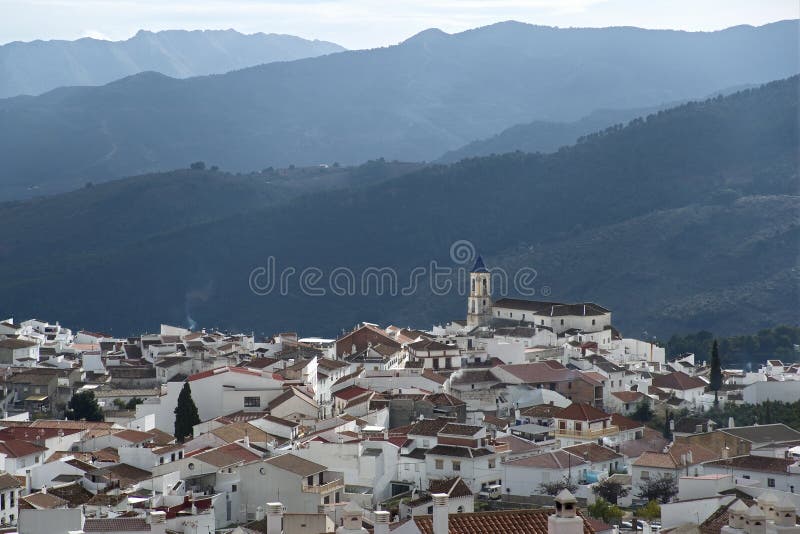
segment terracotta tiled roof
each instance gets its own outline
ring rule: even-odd
[[[279,456],[268,459],[266,462],[277,467],[303,477],[310,476],[327,470],[326,466],[310,461],[290,453],[286,453]]]
[[[554,513],[552,510],[510,510],[506,511],[449,514],[449,534],[547,534],[548,528],[548,517]],[[433,525],[432,516],[421,516],[413,518],[421,534],[433,534]],[[592,528],[584,519],[584,534],[595,534]]]
[[[437,406],[456,406],[465,405],[466,403],[462,400],[452,395],[444,393],[435,393],[437,394],[426,395],[425,400],[430,402]]]
[[[348,401],[365,394],[369,392],[370,390],[363,388],[358,386],[352,385],[335,392],[332,395],[343,400]]]
[[[564,450],[582,458],[586,458],[589,462],[603,462],[612,460],[622,458],[622,455],[607,447],[602,446],[593,442],[575,445],[570,447],[565,447]]]
[[[221,367],[219,368],[212,369],[191,375],[186,380],[190,382],[199,380],[213,376],[230,372],[255,376],[263,376],[260,372],[244,368],[236,367]]]
[[[134,518],[130,517],[125,518],[103,519],[86,519],[83,528],[83,532],[97,532],[110,533],[133,532],[151,532],[151,525],[143,518],[138,517]]]
[[[407,431],[407,435],[436,436],[442,428],[451,423],[453,421],[446,419],[439,418],[437,419],[427,419],[411,424]]]
[[[690,376],[680,371],[662,375],[654,375],[652,385],[656,387],[677,390],[686,390],[700,388],[704,388],[707,384],[702,380],[698,378]]]
[[[45,447],[39,446],[29,442],[21,440],[12,439],[0,442],[0,452],[11,458],[17,458],[43,452],[49,450]]]
[[[260,443],[266,443],[271,439],[269,434],[247,422],[236,422],[211,430],[212,434],[218,437],[227,443],[232,443],[244,439],[246,435],[251,442]]]
[[[23,500],[28,504],[35,509],[52,509],[61,507],[65,507],[69,504],[67,501],[55,495],[47,493],[34,493],[25,496],[21,496],[19,500]]]
[[[646,396],[642,393],[637,391],[621,391],[619,392],[612,392],[611,395],[612,395],[621,401],[626,403],[637,402]]]
[[[48,488],[48,493],[64,499],[68,502],[69,507],[76,507],[85,504],[95,496],[77,482],[60,486],[56,486]]]
[[[506,466],[517,467],[528,467],[548,469],[562,469],[586,464],[582,457],[578,457],[563,450],[557,450],[518,459],[511,459],[506,462]]]
[[[634,461],[632,465],[640,467],[652,467],[666,469],[676,469],[678,465],[673,457],[667,453],[653,452],[643,452],[638,459]]]
[[[439,434],[455,435],[462,436],[473,436],[482,430],[483,426],[477,426],[455,423],[447,423],[439,432]]]
[[[461,477],[439,480],[431,480],[429,483],[429,487],[428,491],[432,494],[437,493],[446,493],[452,498],[465,497],[469,497],[473,495],[472,491],[468,487]]]
[[[578,421],[598,421],[610,418],[610,414],[604,412],[585,403],[574,403],[569,406],[556,413],[553,417],[560,419],[566,419]]]
[[[225,467],[240,463],[247,463],[258,460],[261,457],[237,443],[231,443],[194,456],[199,460],[217,467]]]
[[[499,443],[504,443],[508,444],[511,454],[520,454],[533,451],[538,449],[537,445],[530,441],[511,435],[500,437],[494,440]]]
[[[547,404],[542,404],[524,408],[520,410],[520,415],[528,417],[532,417],[549,418],[562,409],[561,407]]]
[[[616,413],[611,414],[611,424],[617,426],[621,431],[630,430],[645,427],[644,423],[634,420]]]
[[[114,437],[133,443],[137,444],[153,439],[152,435],[146,432],[139,431],[133,430],[123,430],[113,434]]]
[[[19,480],[15,477],[7,473],[3,472],[4,473],[0,473],[0,491],[4,491],[13,488],[21,487],[22,485]]]
[[[724,460],[713,461],[705,465],[730,469],[738,469],[781,474],[786,474],[789,466],[795,462],[795,460],[790,459],[748,455],[749,456],[740,456]]]

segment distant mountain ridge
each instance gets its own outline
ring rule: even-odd
[[[737,27],[722,31],[698,33],[628,28],[562,29],[507,22],[451,35],[428,30],[398,45],[379,49],[351,51],[288,62],[275,62],[219,75],[177,79],[141,73],[102,87],[74,87],[56,90],[38,97],[0,100],[0,162],[0,200],[54,193],[113,178],[181,167],[199,159],[236,171],[338,162],[348,166],[381,157],[403,161],[430,161],[473,140],[488,137],[511,126],[535,120],[571,122],[599,109],[641,108],[706,95],[721,88],[765,82],[797,73],[800,54],[795,45],[800,35],[796,21],[785,21],[758,27]]]
[[[109,41],[87,38],[71,41],[59,40],[23,42],[13,42],[0,46],[0,98],[22,95],[37,95],[62,86],[102,85],[117,79],[147,71],[155,71],[171,77],[182,78],[201,75],[216,74],[276,61],[287,61],[339,52],[346,49],[336,44],[317,40],[312,41],[289,35],[256,33],[247,35],[231,30],[171,30],[156,32],[141,30],[134,36],[124,41]]]
[[[480,157],[517,151],[528,152],[553,152],[562,147],[574,144],[583,136],[660,111],[683,104],[685,102],[670,102],[651,107],[631,109],[605,109],[597,110],[574,122],[535,121],[528,123],[515,125],[491,137],[475,140],[456,150],[449,151],[436,161],[444,163],[452,163],[468,157]],[[753,87],[750,83],[716,92],[695,100],[703,100],[716,96],[730,94]]]
[[[126,334],[152,329],[155,322],[182,323],[188,314],[201,325],[267,334],[287,330],[327,336],[362,320],[424,327],[466,316],[466,300],[457,290],[435,294],[424,280],[411,294],[368,292],[342,296],[333,294],[326,275],[341,267],[358,274],[375,267],[391,267],[403,285],[414,268],[432,265],[453,266],[451,244],[470,239],[489,265],[513,274],[518,267],[535,268],[534,299],[596,301],[614,311],[614,325],[633,337],[645,330],[661,339],[674,333],[708,329],[721,334],[754,330],[776,324],[796,324],[800,289],[800,180],[797,161],[799,76],[722,97],[689,103],[585,137],[581,142],[551,154],[516,153],[466,159],[454,164],[417,166],[377,161],[354,169],[319,169],[307,175],[292,175],[298,169],[242,175],[186,170],[107,183],[56,196],[0,205],[0,227],[10,229],[0,244],[0,316],[36,316],[79,327]],[[272,257],[277,272],[294,269],[288,292],[257,293],[251,283],[254,269],[263,268]],[[296,283],[307,266],[324,273],[313,285],[329,290],[324,297],[302,291]],[[330,185],[324,192],[298,195],[315,189],[315,180]]]

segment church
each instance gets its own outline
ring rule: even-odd
[[[492,273],[486,266],[481,256],[478,257],[470,273],[470,283],[467,307],[467,327],[471,329],[482,327],[511,324],[544,327],[558,334],[573,330],[587,333],[600,331],[611,328],[611,311],[597,304],[589,302],[577,303],[567,303],[507,298],[502,298],[496,301],[492,301]]]

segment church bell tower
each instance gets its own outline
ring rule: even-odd
[[[487,325],[490,320],[492,311],[491,288],[491,274],[484,263],[481,256],[478,257],[470,273],[470,290],[468,299],[467,322],[467,326],[470,328]]]

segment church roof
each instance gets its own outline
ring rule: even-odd
[[[482,256],[479,255],[476,260],[474,265],[471,271],[473,273],[487,273],[489,272],[484,263]]]

